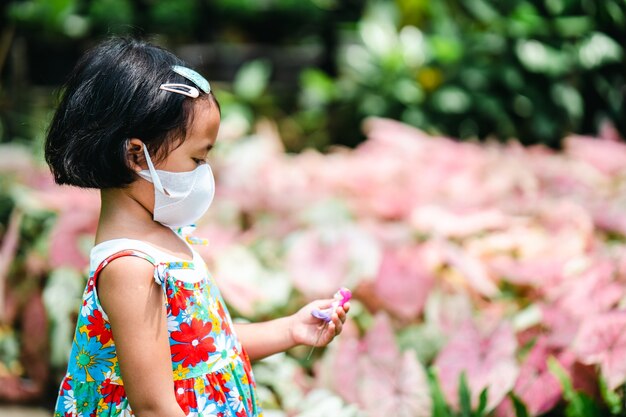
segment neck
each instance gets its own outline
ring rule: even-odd
[[[146,207],[146,204],[136,197],[130,190],[130,188],[117,188],[113,189],[105,189],[101,190],[101,208],[98,229],[96,233],[96,243],[111,239],[123,237],[134,238],[141,238],[164,228],[165,227],[152,220],[152,212]]]

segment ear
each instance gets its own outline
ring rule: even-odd
[[[145,145],[140,139],[136,138],[131,138],[126,141],[126,149],[128,164],[136,173],[144,169],[147,169],[147,165],[145,160],[143,148]]]

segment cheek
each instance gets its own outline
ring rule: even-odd
[[[173,172],[182,172],[191,171],[195,169],[197,165],[187,151],[181,148],[181,152],[173,152],[163,161],[156,168],[156,169]]]

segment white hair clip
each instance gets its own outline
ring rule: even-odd
[[[194,83],[198,87],[207,94],[209,94],[211,90],[209,82],[201,75],[197,72],[189,68],[181,66],[175,65],[171,67],[173,71]],[[168,83],[160,85],[160,89],[184,95],[193,98],[197,98],[200,93],[198,89],[189,85],[177,83]]]
[[[198,89],[194,87],[185,84],[173,83],[163,84],[158,88],[165,91],[172,92],[184,95],[193,98],[197,98],[200,94]]]

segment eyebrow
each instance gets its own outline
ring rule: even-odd
[[[198,148],[199,151],[204,151],[209,152],[214,146],[213,144],[209,143],[208,145],[199,147]]]

